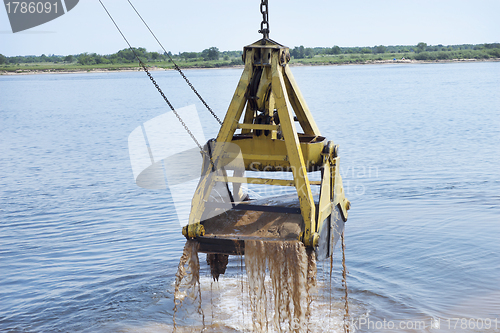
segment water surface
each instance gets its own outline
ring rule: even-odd
[[[500,150],[500,62],[482,63],[295,67],[293,73],[323,135],[340,144],[341,170],[352,207],[346,229],[348,279],[352,318],[367,316],[374,321],[441,320],[441,331],[447,331],[447,317],[500,319]],[[143,72],[16,76],[0,76],[0,330],[34,332],[103,331],[171,331],[173,302],[172,284],[184,241],[169,192],[145,190],[135,186],[126,141],[133,128],[169,110]],[[213,331],[245,331],[252,327],[250,317],[241,311],[246,296],[241,294],[241,259],[232,257],[228,274],[218,284],[211,285],[204,257],[200,254],[206,321]],[[221,118],[225,114],[242,69],[186,70],[191,81]],[[339,251],[335,257],[333,282],[329,283],[329,263],[318,263],[317,313],[310,319],[334,327],[342,318]],[[152,73],[176,108],[196,104],[207,137],[215,136],[219,127],[175,71],[161,71]],[[197,325],[201,319],[185,314],[184,326]],[[428,327],[414,331],[437,331]],[[195,308],[186,305],[186,313]]]

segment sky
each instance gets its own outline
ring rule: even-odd
[[[420,42],[435,45],[475,44],[500,42],[500,0],[344,0],[340,1],[298,0],[269,0],[269,16],[270,38],[289,47],[300,46],[311,47],[397,45],[415,45]],[[258,32],[262,18],[259,8],[261,0],[131,0],[166,49],[173,53],[199,51],[214,46],[222,51],[238,50],[262,37]],[[22,32],[12,33],[6,10],[0,7],[0,53],[7,56],[52,54],[59,55],[86,53],[111,54],[128,47],[97,0],[80,0],[76,7],[57,19]],[[132,45],[136,47],[144,47],[149,51],[160,51],[160,47],[135,13],[126,0],[102,0]]]

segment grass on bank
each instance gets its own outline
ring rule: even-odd
[[[500,49],[492,49],[491,51],[477,50],[438,51],[431,52],[425,51],[417,53],[416,52],[392,53],[385,53],[373,54],[359,53],[332,55],[317,55],[311,58],[308,58],[293,60],[292,63],[298,63],[306,65],[339,64],[357,64],[370,63],[379,61],[402,60],[410,60],[427,61],[431,62],[438,61],[469,60],[487,60],[489,59],[500,60]]]
[[[394,60],[410,60],[429,61],[478,60],[500,60],[500,48],[493,48],[491,49],[473,49],[442,51],[403,52],[367,53],[319,54],[299,59],[292,58],[290,64],[315,65],[327,65],[360,64],[383,62]],[[0,65],[0,73],[56,72],[74,72],[103,70],[107,71],[124,70],[140,70],[137,62],[119,63],[94,64],[86,65],[75,62],[47,62],[6,64]],[[182,68],[214,68],[231,67],[243,65],[243,63],[240,56],[226,57],[224,59],[214,60],[203,60],[203,58],[185,59],[180,58],[175,60],[178,65]],[[171,61],[146,61],[147,66],[165,69],[173,69],[174,65]]]
[[[82,65],[75,62],[71,63],[20,63],[16,64],[0,65],[0,72],[20,73],[35,72],[76,72],[102,70],[110,71],[127,70],[140,70],[138,63],[128,63],[102,64]],[[178,61],[175,62],[182,68],[209,68],[230,67],[244,64],[240,61],[228,60],[214,60],[206,61],[201,60],[192,62]],[[173,63],[169,61],[163,61],[159,62],[146,62],[148,67],[153,68],[173,69],[174,67]]]

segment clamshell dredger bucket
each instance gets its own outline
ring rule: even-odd
[[[199,251],[215,255],[244,254],[246,240],[259,240],[276,241],[301,240],[305,246],[314,248],[319,260],[330,257],[347,219],[350,203],[345,197],[339,170],[338,146],[322,136],[305,102],[288,65],[290,58],[289,49],[266,37],[244,48],[243,57],[245,67],[217,137],[206,144],[204,150],[204,164],[199,184],[193,197],[188,224],[183,229],[183,233],[187,238],[196,240],[199,244]],[[295,187],[297,194],[254,200],[243,191],[243,184],[256,184],[274,186]],[[277,179],[272,177],[281,171],[291,174],[291,179]],[[321,173],[321,181],[309,180],[309,174],[316,171]],[[248,177],[255,173],[269,175],[265,177]],[[299,126],[304,133],[298,133]]]

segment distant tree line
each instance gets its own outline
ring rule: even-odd
[[[306,48],[303,46],[295,47],[289,51],[291,56],[295,59],[311,58],[315,56],[322,55],[358,54],[372,54],[395,53],[414,53],[418,54],[426,52],[453,52],[469,50],[470,51],[480,51],[485,55],[489,57],[500,57],[500,43],[486,44],[479,44],[475,45],[471,44],[453,45],[444,46],[440,44],[435,46],[428,46],[426,43],[422,42],[414,46],[401,45],[389,46],[380,45],[371,47],[344,47],[334,46],[330,48],[328,47],[322,47]],[[425,56],[432,57],[432,55],[426,54],[420,56],[420,58],[425,58]]]
[[[426,60],[469,58],[483,59],[492,58],[500,58],[500,43],[484,44],[474,44],[451,45],[445,46],[440,44],[433,46],[422,42],[412,46],[405,45],[387,46],[381,45],[370,47],[342,47],[338,46],[328,47],[316,47],[312,48],[301,46],[297,46],[290,49],[291,56],[295,59],[312,58],[316,56],[328,56],[356,54],[372,54],[397,53],[402,54],[409,59]],[[107,55],[102,55],[94,53],[85,53],[64,56],[60,55],[20,56],[6,57],[0,53],[0,65],[26,63],[74,63],[82,65],[133,63],[137,62],[134,53],[129,49],[123,49],[113,54]],[[154,62],[168,62],[171,56],[175,61],[188,62],[221,60],[230,61],[230,65],[242,64],[241,57],[242,51],[221,51],[216,47],[211,47],[200,52],[181,52],[177,54],[156,52],[149,52],[144,48],[133,48],[142,61],[149,63]]]
[[[128,48],[119,51],[113,54],[107,55],[102,55],[94,53],[83,53],[75,55],[69,55],[65,56],[57,55],[47,55],[43,54],[40,56],[20,56],[6,57],[0,53],[0,65],[8,64],[29,63],[76,63],[82,65],[109,64],[131,63],[138,62],[134,53],[135,52],[143,62],[164,62],[170,60],[169,56],[174,59],[187,61],[191,60],[202,61],[218,60],[222,57],[225,61],[235,57],[241,57],[242,51],[228,51],[220,52],[217,47],[211,47],[200,52],[183,52],[178,54],[154,52],[149,52],[144,48],[134,48],[134,52]]]
[[[202,60],[205,61],[214,60],[218,60],[222,57],[224,60],[228,60],[232,58],[238,58],[242,56],[242,51],[226,51],[220,52],[218,48],[212,47],[201,52],[182,52],[176,56],[185,61],[198,61]]]

